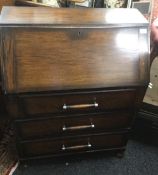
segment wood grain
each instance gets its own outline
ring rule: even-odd
[[[31,115],[31,117],[36,117],[37,114],[40,115],[52,113],[52,114],[61,113],[67,114],[72,113],[80,113],[91,112],[98,111],[96,112],[102,111],[120,109],[128,109],[133,108],[134,103],[135,99],[135,93],[136,93],[134,89],[129,89],[127,90],[110,91],[106,91],[98,92],[92,91],[89,93],[72,94],[62,95],[61,94],[54,96],[50,94],[48,95],[50,96],[41,96],[43,95],[35,96],[27,96],[21,97],[20,105],[21,104],[23,104],[23,112],[24,110],[26,116],[29,117],[28,115]],[[84,108],[74,109],[70,109],[64,110],[63,107],[64,104],[68,105],[83,104],[91,104],[95,102],[98,103],[98,107]],[[18,116],[21,117],[23,116]]]
[[[143,34],[143,38],[139,31],[147,31],[147,23],[143,20],[141,15],[135,10],[129,10],[117,9],[113,10],[93,9],[82,10],[76,9],[67,10],[56,9],[52,10],[43,8],[35,9],[37,8],[24,8],[9,7],[4,8],[0,22],[1,25],[5,24],[13,27],[11,31],[13,33],[6,36],[8,41],[12,42],[13,47],[9,47],[11,56],[5,54],[6,60],[8,59],[8,64],[2,64],[2,69],[4,68],[6,72],[5,90],[8,93],[34,92],[70,89],[79,89],[98,88],[122,86],[135,86],[147,84],[149,80],[149,50],[147,36],[148,38],[148,32]],[[121,22],[115,18],[127,12],[130,14],[135,14],[137,17],[136,24],[132,23],[133,17],[126,18],[121,18]],[[25,27],[15,28],[15,24],[24,24]],[[109,20],[109,12],[112,16],[112,20]],[[35,13],[39,14],[40,10],[41,12],[38,18]],[[48,20],[51,27],[47,26]],[[70,11],[75,14],[74,15],[70,15]],[[40,23],[41,27],[37,26],[35,25]],[[50,19],[45,17],[49,14]],[[27,27],[31,24],[33,28]],[[132,27],[129,27],[129,23],[133,25]],[[145,47],[145,52],[141,47]],[[14,61],[13,54],[16,56]],[[113,26],[113,21],[116,26]],[[83,17],[83,10],[85,16]],[[14,14],[13,17],[9,15]]]
[[[71,117],[67,117],[49,118],[46,117],[42,119],[30,120],[16,122],[17,132],[19,133],[20,139],[26,140],[33,139],[50,137],[55,136],[65,136],[68,134],[75,135],[79,134],[100,132],[104,131],[108,131],[112,129],[114,130],[126,128],[130,127],[130,125],[132,117],[132,113],[128,112],[111,112],[111,113],[82,115],[72,115]],[[63,130],[64,125],[66,128],[71,127],[78,127],[77,129],[67,130],[63,131]],[[91,126],[93,123],[94,127],[89,127],[82,129],[82,126]]]
[[[11,8],[7,7],[3,9],[0,21],[1,33],[1,52],[3,84],[3,89],[6,94],[7,111],[10,116],[16,123],[16,131],[17,144],[20,158],[29,158],[47,156],[53,156],[96,151],[119,149],[125,148],[127,140],[127,133],[134,120],[134,116],[141,104],[149,79],[149,56],[148,23],[138,11],[133,9],[64,9],[13,7]],[[69,132],[63,134],[60,129],[64,126],[69,127]],[[89,130],[89,120],[93,120],[95,126]],[[75,132],[76,129],[84,129],[84,131]],[[65,110],[65,105],[73,107]]]
[[[14,0],[0,0],[0,12],[3,6],[7,6],[14,5]]]
[[[80,9],[74,8],[53,8],[31,7],[33,8],[27,7],[6,7],[4,8],[3,8],[0,21],[0,25],[12,25],[16,26],[20,25],[24,26],[29,25],[40,25],[38,26],[46,25],[54,27],[57,26],[69,27],[71,24],[71,27],[80,26],[78,27],[85,26],[87,29],[87,26],[91,27],[95,26],[102,27],[107,27],[112,25],[112,24],[116,26],[147,26],[148,24],[147,20],[142,16],[138,10],[134,9],[105,9],[85,8]]]
[[[16,70],[17,87],[16,92],[41,91],[54,90],[71,89],[90,88],[122,86],[123,85],[137,85],[140,83],[139,78],[140,74],[139,61],[138,32],[137,28],[131,29],[126,28],[124,29],[76,29],[67,29],[66,31],[62,29],[54,30],[41,30],[37,32],[36,30],[29,30],[23,31],[19,30],[15,32],[15,38]],[[127,44],[129,36],[132,37],[133,45]],[[143,79],[147,79],[145,75],[142,75]],[[122,40],[126,40],[125,43],[122,44]]]
[[[23,157],[27,156],[27,158],[30,157],[35,156],[39,156],[55,154],[59,154],[63,155],[67,153],[75,153],[83,151],[85,152],[88,151],[100,150],[104,149],[105,150],[109,148],[116,148],[125,146],[125,142],[126,144],[124,137],[125,134],[109,134],[111,135],[104,134],[106,135],[91,136],[87,137],[83,137],[70,139],[50,140],[44,142],[40,141],[36,142],[28,142],[20,144],[21,148],[21,157]],[[88,144],[88,140],[92,144],[92,148],[78,149],[70,151],[64,150],[66,151],[62,151],[62,148],[63,144],[67,147],[73,146],[86,145]]]
[[[14,36],[12,31],[8,31],[7,29],[2,29],[2,36],[1,40],[2,46],[2,50],[3,54],[1,58],[2,58],[1,63],[1,69],[3,73],[3,91],[7,92],[4,90],[8,89],[11,93],[16,86],[15,74],[14,53]],[[5,77],[4,75],[5,73]]]

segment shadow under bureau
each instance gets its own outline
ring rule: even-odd
[[[128,139],[129,132],[132,126],[135,114],[139,108],[149,82],[149,59],[148,22],[136,9],[63,9],[17,7],[4,7],[2,11],[0,22],[1,32],[1,63],[3,86],[7,110],[14,124],[16,136],[17,147],[20,159],[28,159],[81,153],[108,150],[124,150]]]

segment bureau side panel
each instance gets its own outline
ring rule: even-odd
[[[13,30],[5,28],[4,28],[2,29],[1,30],[1,64],[2,82],[2,87],[4,92],[11,92],[15,91],[16,87],[16,82],[15,71],[16,73],[15,66],[14,48],[14,34]]]

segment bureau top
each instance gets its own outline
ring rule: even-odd
[[[78,27],[92,27],[92,28],[96,27],[101,28],[99,27],[123,26],[127,27],[128,26],[144,26],[149,25],[147,21],[144,17],[138,10],[134,9],[110,9],[86,8],[71,8],[57,8],[35,7],[3,7],[1,14],[0,21],[0,26],[9,26],[13,27],[20,26],[34,26],[38,27],[42,26],[59,27],[70,27],[72,28],[77,26]]]

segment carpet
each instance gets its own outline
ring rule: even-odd
[[[1,127],[1,133],[3,130],[2,138],[1,136],[0,143],[0,175],[8,175],[13,166],[16,164],[17,160],[17,156],[14,141],[13,129],[12,128],[10,122],[5,121],[3,124],[3,127]]]

